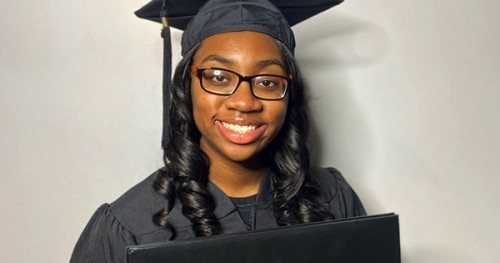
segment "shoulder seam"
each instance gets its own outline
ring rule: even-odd
[[[126,225],[122,223],[122,221],[118,219],[112,209],[111,205],[106,203],[106,204],[108,207],[109,211],[113,217],[119,224],[125,230],[132,236],[135,242],[136,242],[136,236]]]

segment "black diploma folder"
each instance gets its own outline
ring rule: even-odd
[[[306,224],[241,233],[198,238],[126,247],[126,263],[202,263],[245,263],[249,262],[306,263],[320,263],[324,262],[341,263],[400,263],[400,249],[398,216],[394,214],[368,216]]]

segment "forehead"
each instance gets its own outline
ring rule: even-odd
[[[206,57],[216,55],[224,57],[235,62],[253,62],[272,59],[283,61],[282,57],[282,53],[275,39],[268,35],[261,33],[250,31],[241,31],[237,32],[231,32],[218,34],[203,40],[194,57],[194,63],[201,63]]]

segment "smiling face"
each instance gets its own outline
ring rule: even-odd
[[[258,99],[252,95],[250,83],[243,81],[234,94],[227,96],[216,95],[204,91],[197,76],[192,73],[191,91],[194,119],[197,127],[201,134],[200,147],[208,156],[212,162],[217,160],[239,162],[258,159],[259,155],[272,141],[279,132],[284,123],[288,101],[288,96],[280,100],[264,100]],[[206,39],[201,44],[193,59],[193,65],[200,67],[214,67],[231,70],[245,76],[250,76],[264,74],[287,76],[281,50],[273,38],[264,34],[248,31],[217,34]]]

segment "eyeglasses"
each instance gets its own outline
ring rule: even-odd
[[[292,81],[291,77],[286,77],[278,75],[266,74],[250,76],[243,76],[233,71],[225,69],[212,67],[198,67],[192,64],[191,68],[191,72],[199,78],[202,89],[213,94],[226,96],[234,94],[238,88],[241,82],[245,81],[249,83],[254,97],[264,100],[279,100],[285,97],[289,85]]]

